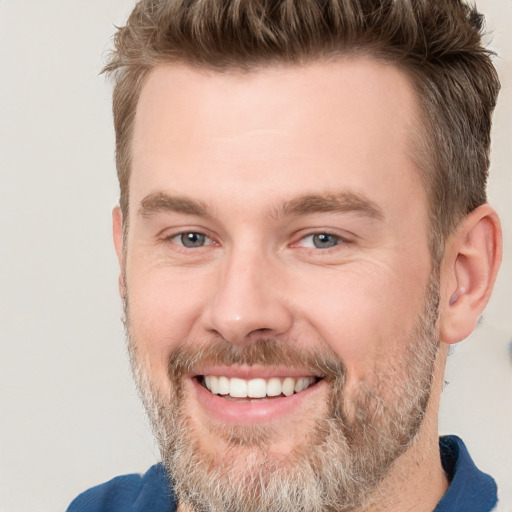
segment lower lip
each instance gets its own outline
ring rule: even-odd
[[[323,380],[319,381],[303,391],[287,397],[278,397],[266,399],[240,400],[230,400],[218,395],[213,394],[200,384],[197,378],[191,378],[191,382],[198,402],[211,417],[223,423],[241,425],[245,424],[264,423],[275,421],[292,414],[299,414],[307,405],[317,403],[318,396],[327,386]]]

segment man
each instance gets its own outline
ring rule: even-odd
[[[480,37],[482,19],[474,9],[457,0],[274,0],[142,0],[116,35],[114,52],[106,69],[115,78],[114,109],[121,200],[113,215],[114,240],[121,267],[120,286],[132,364],[136,380],[164,459],[143,476],[125,475],[84,493],[71,504],[68,511],[284,512],[289,511],[490,511],[497,505],[495,481],[475,467],[462,441],[454,436],[438,439],[437,418],[448,346],[470,335],[490,296],[502,253],[498,215],[486,202],[490,119],[500,84]]]

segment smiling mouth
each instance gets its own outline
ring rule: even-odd
[[[282,397],[288,397],[306,390],[321,380],[320,378],[312,376],[295,378],[289,377],[281,378],[277,377],[267,378],[256,378],[247,380],[235,377],[230,378],[225,376],[204,375],[197,378],[200,384],[213,394],[222,396],[227,399],[264,399]]]

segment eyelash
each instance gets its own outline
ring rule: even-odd
[[[325,252],[335,248],[341,245],[345,245],[353,243],[352,240],[339,234],[326,231],[319,231],[317,232],[309,233],[303,236],[296,242],[291,245],[294,247],[299,247],[301,246],[306,249],[315,250]],[[328,237],[335,240],[335,244],[328,247],[308,247],[303,244],[309,237],[314,245],[313,238],[319,236],[317,237],[323,236]]]
[[[177,233],[164,237],[163,241],[172,243],[177,246],[186,250],[191,250],[197,248],[201,248],[207,246],[213,245],[217,245],[213,238],[207,234],[198,230],[198,231],[191,230],[189,231],[184,231]],[[177,242],[175,240],[183,237],[189,235],[195,235],[201,237],[205,237],[203,238],[209,242],[199,246],[193,247],[188,247],[182,243]],[[183,239],[180,240],[183,242]]]

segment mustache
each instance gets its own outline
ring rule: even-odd
[[[198,345],[184,343],[178,346],[170,356],[168,364],[168,374],[172,381],[176,382],[186,375],[194,373],[199,369],[208,365],[249,366],[284,367],[298,369],[320,378],[337,379],[344,379],[346,372],[345,366],[333,350],[326,346],[319,349],[312,349],[300,348],[291,343],[273,338],[261,338],[243,345],[234,344],[223,339],[216,338]]]

